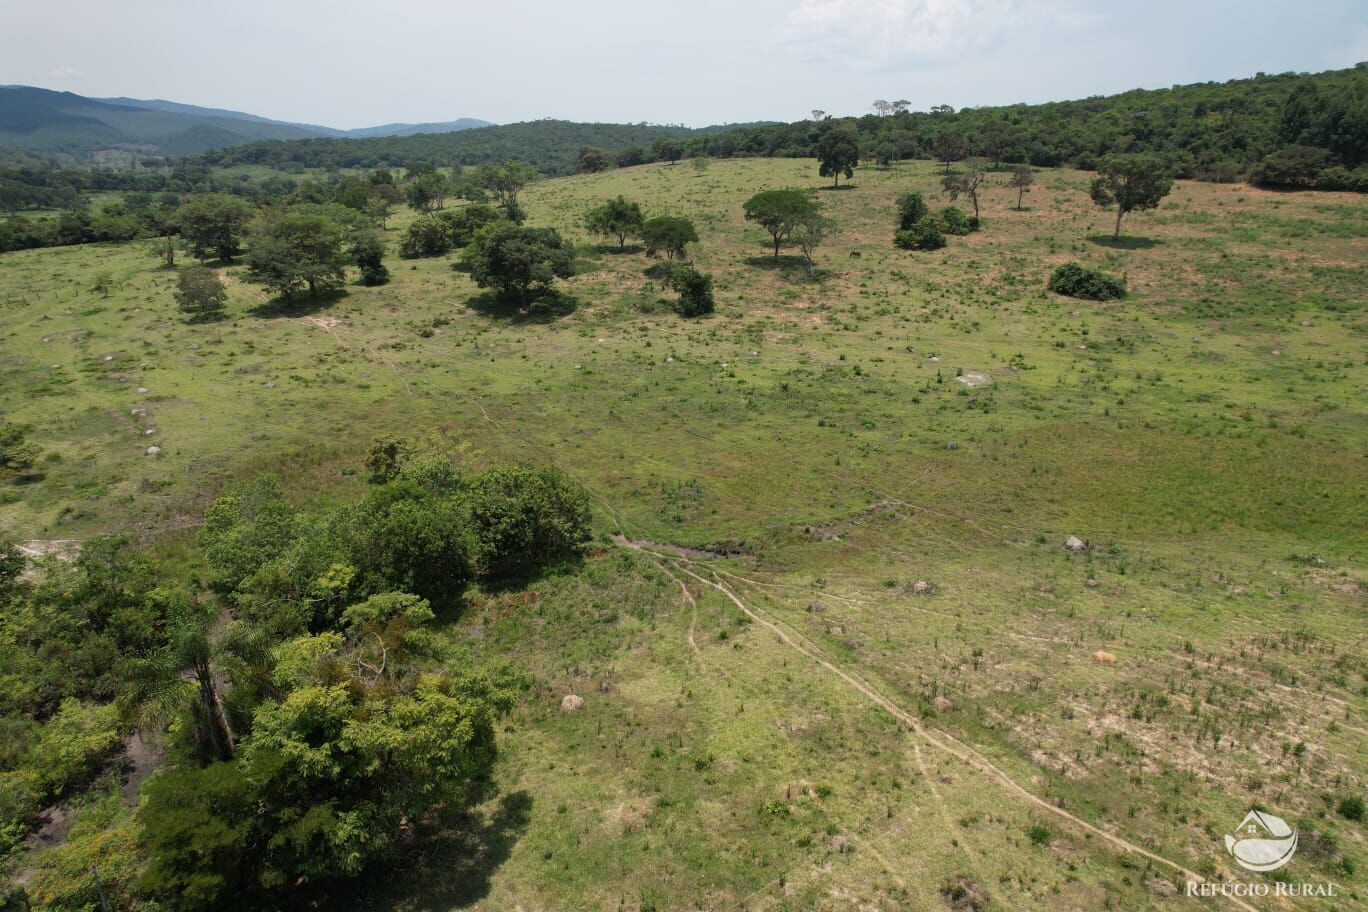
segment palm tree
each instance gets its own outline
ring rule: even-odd
[[[120,671],[127,686],[119,701],[122,717],[137,729],[162,728],[178,715],[188,711],[192,720],[195,742],[200,759],[205,763],[232,759],[236,750],[236,737],[222,697],[230,679],[251,680],[272,691],[268,673],[269,645],[263,633],[242,623],[233,624],[221,637],[213,637],[209,617],[183,618],[173,628],[165,646],[150,655],[126,661]]]

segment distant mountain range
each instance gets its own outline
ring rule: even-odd
[[[124,98],[94,98],[28,86],[0,86],[0,147],[41,155],[55,154],[77,160],[107,157],[181,156],[263,140],[286,139],[408,136],[425,133],[447,133],[492,125],[488,122],[467,117],[445,122],[416,124],[396,123],[350,130],[279,121],[241,112],[201,107],[167,101]]]

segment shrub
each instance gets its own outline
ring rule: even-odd
[[[514,573],[570,555],[590,539],[588,496],[576,482],[559,469],[520,466],[487,471],[473,480],[469,493],[469,510],[476,540],[481,568],[487,573],[498,575]]]
[[[670,287],[681,295],[675,306],[676,312],[685,317],[694,317],[713,312],[714,308],[713,287],[713,279],[711,275],[702,273],[691,267],[679,267],[673,271],[670,277]]]
[[[1062,295],[1082,299],[1102,301],[1124,298],[1126,291],[1125,281],[1098,271],[1088,269],[1076,263],[1070,263],[1058,267],[1051,276],[1048,285],[1049,290]]]
[[[444,224],[436,218],[422,217],[411,223],[401,244],[399,252],[402,258],[411,259],[439,256],[448,252],[452,247],[450,236]]]
[[[909,229],[922,220],[929,214],[929,208],[920,192],[916,191],[909,191],[898,198],[897,204],[899,212],[899,230],[905,230]]]
[[[214,270],[200,266],[192,266],[179,271],[177,290],[173,293],[180,310],[193,321],[207,321],[223,316],[227,295],[225,285]]]
[[[1363,820],[1365,816],[1365,804],[1363,799],[1355,794],[1340,799],[1337,806],[1337,813],[1346,819],[1358,822]]]
[[[1033,844],[1042,846],[1050,843],[1052,837],[1049,828],[1042,824],[1035,824],[1028,828],[1027,833],[1028,837]]]
[[[927,219],[915,224],[910,228],[896,232],[894,240],[895,246],[907,250],[933,250],[945,247],[947,243],[946,239],[939,226],[934,220]]]
[[[978,219],[967,215],[963,210],[953,206],[947,206],[935,213],[933,219],[941,230],[948,235],[965,236],[978,228]]]

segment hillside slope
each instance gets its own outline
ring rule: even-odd
[[[468,118],[438,123],[411,124],[395,123],[349,131],[316,125],[284,122],[237,111],[201,107],[169,101],[125,98],[95,98],[25,86],[4,86],[0,88],[0,148],[84,161],[115,150],[133,157],[163,156],[177,157],[259,141],[330,137],[407,135],[424,132],[443,132],[487,126],[489,122]]]

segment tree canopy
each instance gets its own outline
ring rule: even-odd
[[[791,238],[795,225],[819,211],[819,205],[810,192],[798,189],[779,189],[759,192],[744,203],[745,218],[758,224],[770,233],[773,242],[774,258],[778,257],[782,243]]]
[[[476,283],[482,287],[493,288],[526,304],[532,292],[549,290],[556,278],[567,278],[574,274],[574,247],[564,240],[556,230],[551,228],[529,228],[509,223],[498,223],[480,231],[465,252],[464,261]]]
[[[1110,155],[1100,163],[1097,176],[1090,185],[1090,196],[1098,206],[1106,208],[1115,207],[1117,213],[1113,238],[1118,240],[1122,218],[1127,212],[1155,209],[1172,188],[1173,182],[1170,169],[1164,161],[1155,156],[1140,154]]]

